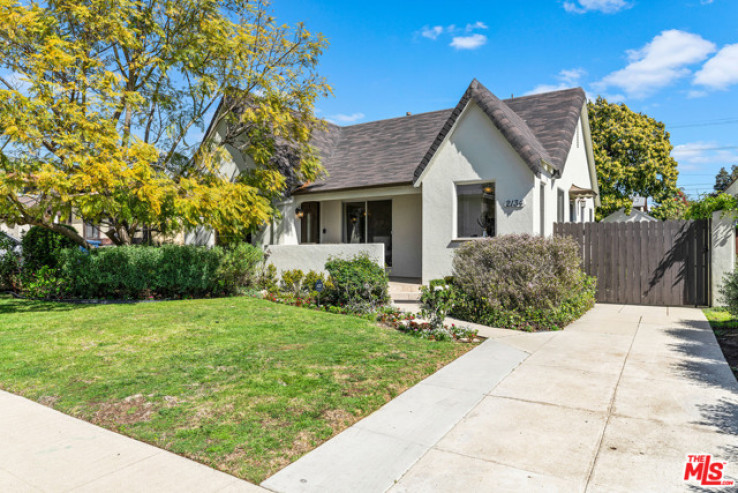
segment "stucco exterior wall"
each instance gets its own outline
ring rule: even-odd
[[[536,219],[534,193],[535,175],[488,118],[475,104],[471,104],[462,114],[455,128],[439,148],[435,156],[430,162],[422,179],[422,218],[423,239],[422,278],[424,283],[451,273],[451,264],[455,248],[463,243],[456,238],[457,217],[456,184],[491,181],[495,183],[496,195],[496,235],[534,232]],[[521,209],[506,209],[502,207],[506,200],[525,200],[525,206]]]
[[[552,188],[564,190],[565,200],[564,222],[570,222],[569,201],[569,190],[572,185],[590,189],[594,187],[590,172],[581,119],[580,117],[562,175],[552,183]],[[577,203],[575,222],[589,222],[590,212],[594,213],[594,198],[583,199],[585,207],[584,217],[581,216],[581,211]],[[546,222],[546,235],[553,235],[553,225],[556,221],[557,206],[556,201],[556,189],[551,194],[552,220]]]
[[[384,268],[384,244],[378,244],[338,244],[280,245],[271,245],[265,248],[266,259],[267,263],[273,264],[281,275],[284,270],[299,269],[305,272],[312,270],[323,273],[325,264],[330,258],[341,258],[348,259],[365,252],[376,264]]]
[[[724,304],[721,300],[720,290],[722,286],[724,275],[735,270],[736,243],[735,238],[735,216],[731,214],[723,215],[723,211],[718,211],[713,214],[712,220],[711,241],[711,306],[723,306]]]
[[[392,199],[392,255],[393,259],[391,271],[391,276],[416,278],[420,278],[422,274],[422,198],[421,194],[398,196]]]

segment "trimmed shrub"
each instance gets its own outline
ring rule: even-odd
[[[509,235],[489,239],[475,240],[457,249],[453,263],[454,274],[452,284],[453,307],[450,314],[456,318],[492,326],[528,330],[549,330],[561,328],[579,317],[594,305],[596,281],[582,272],[578,247],[574,240],[562,237],[544,238],[527,235]]]
[[[333,304],[355,306],[363,311],[371,311],[389,302],[388,289],[388,279],[384,269],[371,260],[366,254],[360,254],[349,260],[333,258],[326,262],[325,267],[329,274],[331,283],[330,289],[326,289],[325,298]]]
[[[55,297],[83,299],[177,299],[182,298],[220,296],[236,293],[240,288],[255,282],[257,266],[261,257],[261,251],[251,246],[237,246],[227,252],[219,247],[211,248],[188,246],[166,245],[161,247],[141,246],[126,246],[96,249],[88,253],[76,248],[60,250],[55,278],[61,280],[63,288]]]
[[[61,249],[77,247],[76,243],[70,239],[58,233],[39,226],[33,226],[25,234],[22,239],[23,268],[27,273],[32,273],[38,270],[43,266],[47,266],[53,269],[57,267],[57,254]],[[70,226],[64,226],[72,229]]]

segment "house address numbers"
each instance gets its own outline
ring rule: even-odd
[[[510,199],[512,200],[507,200],[503,203],[505,208],[514,209],[522,209],[525,205],[525,201],[522,199]]]

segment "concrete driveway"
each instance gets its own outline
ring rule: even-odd
[[[687,454],[713,454],[713,461],[726,461],[724,479],[738,480],[738,386],[703,315],[699,309],[609,305],[599,305],[580,320],[560,332],[528,334],[498,329],[482,329],[487,341],[333,439],[265,481],[262,486],[280,492],[317,491],[391,492],[420,491],[655,491],[700,491],[697,480],[683,481]]]

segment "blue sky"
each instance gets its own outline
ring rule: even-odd
[[[711,191],[718,168],[738,163],[738,0],[621,0],[415,1],[275,0],[273,10],[279,22],[305,21],[307,29],[324,33],[331,44],[322,59],[320,71],[334,88],[334,96],[318,102],[319,115],[343,125],[445,108],[454,106],[471,80],[475,77],[501,98],[561,87],[582,86],[592,98],[600,94],[663,121],[670,132],[680,170],[679,184],[691,195]]]

